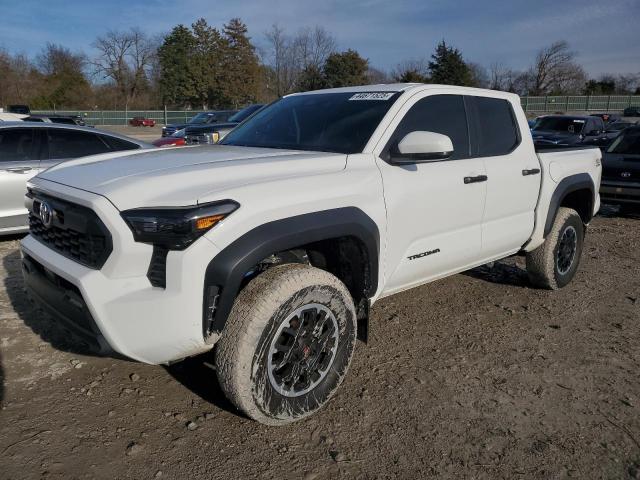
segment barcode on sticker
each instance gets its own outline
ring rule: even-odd
[[[361,93],[357,93],[350,97],[348,101],[376,100],[381,101],[385,101],[391,98],[394,94],[394,92],[363,92]]]

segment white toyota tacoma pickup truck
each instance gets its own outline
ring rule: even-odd
[[[369,308],[380,298],[511,255],[524,254],[532,286],[556,290],[570,282],[579,266],[586,226],[600,207],[601,150],[581,147],[536,151],[518,97],[508,93],[442,85],[394,84],[324,90],[290,95],[271,104],[232,131],[219,145],[100,155],[66,162],[41,173],[29,183],[26,203],[30,213],[30,234],[21,241],[25,287],[55,318],[99,348],[152,364],[168,363],[215,348],[216,370],[223,391],[238,408],[257,421],[276,426],[302,418],[319,409],[337,389],[349,367],[358,335],[366,339]]]

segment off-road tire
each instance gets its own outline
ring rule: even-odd
[[[301,419],[313,413],[323,406],[335,392],[345,376],[354,351],[356,338],[356,313],[352,298],[344,284],[336,277],[327,272],[307,265],[289,264],[271,268],[252,280],[238,295],[217,346],[216,359],[217,375],[222,389],[229,400],[250,418],[267,425],[284,425]],[[279,328],[295,310],[310,304],[323,305],[333,314],[337,324],[337,345],[331,366],[326,371],[325,375],[313,389],[296,397],[283,396],[274,386],[270,377],[270,348]]]
[[[530,281],[535,287],[554,290],[564,287],[572,280],[578,268],[583,247],[585,229],[581,218],[575,210],[561,206],[558,211],[552,228],[543,244],[526,255],[526,268]],[[569,266],[564,269],[559,268],[559,264],[566,266],[566,262],[560,262],[559,257],[563,238],[572,237],[575,232],[575,249]]]

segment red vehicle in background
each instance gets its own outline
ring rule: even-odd
[[[146,118],[144,117],[135,117],[130,120],[129,121],[129,125],[136,127],[142,126],[145,127],[154,127],[156,123],[155,120]]]

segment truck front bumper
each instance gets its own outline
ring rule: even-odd
[[[603,202],[614,204],[640,204],[640,183],[632,182],[609,182],[605,180],[602,180],[600,190],[600,195]]]
[[[52,315],[53,321],[61,322],[101,352],[113,350],[123,355],[145,363],[156,364],[168,363],[209,350],[213,346],[205,341],[203,327],[203,296],[205,271],[208,263],[219,251],[206,237],[201,238],[184,251],[169,251],[166,260],[166,288],[154,287],[147,276],[153,250],[152,246],[135,242],[130,230],[115,207],[103,197],[56,184],[55,191],[42,190],[46,193],[93,209],[107,227],[113,239],[113,250],[102,269],[89,268],[59,253],[32,235],[28,235],[20,242],[23,261],[23,273],[27,292]],[[47,181],[39,181],[35,188],[47,187]]]

